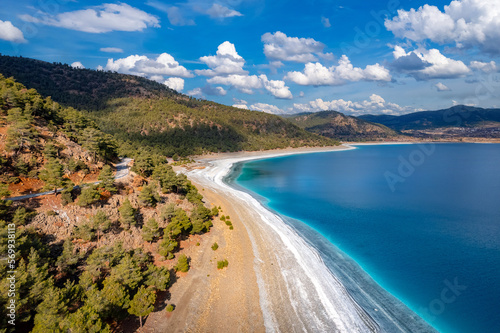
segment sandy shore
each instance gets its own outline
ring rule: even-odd
[[[222,207],[224,215],[230,215],[235,230],[230,230],[224,223],[217,221],[209,234],[203,237],[200,246],[188,248],[193,268],[172,287],[166,303],[175,303],[176,309],[170,315],[163,311],[151,314],[146,323],[145,331],[150,332],[366,332],[382,331],[376,316],[382,316],[393,332],[425,331],[421,330],[409,330],[402,322],[412,320],[408,316],[398,320],[392,320],[392,311],[376,300],[368,300],[369,305],[377,308],[375,317],[364,310],[326,266],[317,251],[312,247],[278,216],[264,207],[248,193],[232,188],[222,181],[234,164],[243,161],[284,155],[352,149],[350,146],[290,149],[260,152],[250,152],[223,154],[214,154],[197,158],[198,164],[184,171],[201,191],[207,203]],[[223,270],[216,270],[216,260],[227,259],[230,267]],[[209,249],[215,240],[220,247],[216,252]]]

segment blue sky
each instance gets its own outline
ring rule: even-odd
[[[158,81],[186,94],[244,108],[274,113],[290,113],[331,109],[354,115],[367,114],[397,114],[450,107],[456,103],[488,107],[500,107],[500,62],[500,0],[469,0],[443,1],[395,0],[382,1],[340,0],[291,1],[277,0],[220,0],[138,1],[4,0],[0,9],[0,53],[8,55],[19,55],[52,62],[61,62],[93,69],[103,69],[144,76]]]

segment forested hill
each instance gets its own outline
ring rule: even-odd
[[[135,97],[176,97],[178,93],[162,84],[142,77],[87,69],[78,69],[62,63],[51,63],[29,58],[0,55],[0,72],[6,77],[13,77],[19,82],[30,88],[36,89],[42,96],[49,96],[61,104],[79,109],[92,110],[98,110],[106,107],[107,102],[115,98],[134,96]]]
[[[44,96],[49,96],[63,105],[86,111],[88,116],[92,118],[104,132],[111,134],[124,143],[125,151],[144,149],[168,156],[176,154],[184,156],[209,152],[222,152],[248,150],[259,150],[291,147],[336,145],[337,141],[307,132],[287,120],[274,115],[253,111],[248,111],[190,97],[177,93],[163,85],[141,77],[108,72],[73,68],[67,65],[57,63],[53,64],[32,59],[18,57],[0,56],[0,73],[7,77],[11,76],[29,88],[35,88]]]
[[[467,127],[500,126],[500,109],[486,109],[461,105],[447,109],[432,111],[417,112],[399,116],[383,115],[365,115],[357,118],[382,124],[395,130],[420,130],[451,127]]]
[[[354,117],[348,116],[336,111],[321,111],[323,112],[307,113],[295,115],[286,118],[300,127],[305,129],[310,132],[332,138],[336,138],[347,141],[372,140],[394,137],[398,135],[395,131],[385,126]]]

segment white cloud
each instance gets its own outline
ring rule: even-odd
[[[269,33],[262,35],[261,39],[264,44],[264,52],[267,58],[275,60],[298,62],[304,63],[318,60],[317,56],[332,58],[332,53],[324,54],[323,51],[326,45],[311,38],[305,38],[289,37],[285,34],[279,31],[278,31],[273,34]]]
[[[496,72],[498,71],[498,67],[496,65],[495,61],[490,61],[489,63],[476,61],[471,61],[470,65],[470,69],[471,68],[475,70],[479,70],[485,73],[491,73]]]
[[[195,88],[191,90],[186,93],[191,96],[196,96],[200,97],[204,95],[203,94],[201,88]]]
[[[160,27],[158,18],[141,10],[124,3],[114,4],[107,3],[100,6],[87,9],[61,13],[54,16],[46,13],[42,13],[34,17],[30,15],[21,15],[20,18],[28,22],[36,23],[92,33],[102,33],[114,31],[141,31],[149,27]]]
[[[233,86],[241,92],[248,94],[252,94],[254,93],[253,89],[257,89],[262,88],[262,84],[261,80],[258,76],[254,75],[244,75],[232,74],[234,75],[222,76],[216,76],[211,78],[207,80],[208,83],[213,84],[219,84]]]
[[[450,88],[443,84],[444,83],[438,82],[440,83],[435,84],[435,86],[438,92],[448,91],[452,90]]]
[[[164,83],[165,85],[170,88],[179,92],[181,92],[184,88],[184,79],[176,77],[171,77],[164,81]]]
[[[259,76],[261,80],[265,89],[269,91],[271,94],[277,98],[284,99],[292,99],[293,97],[292,93],[290,92],[289,87],[286,86],[284,81],[278,80],[268,80],[267,76],[263,74]]]
[[[71,65],[72,68],[83,69],[85,68],[81,62],[73,62]]]
[[[206,12],[211,18],[225,18],[239,16],[243,16],[240,12],[233,10],[219,4],[213,4],[213,6],[209,8]]]
[[[200,62],[201,61],[210,67],[210,69],[204,70],[195,70],[196,74],[200,75],[211,76],[225,75],[238,74],[247,74],[248,72],[242,69],[246,61],[236,52],[235,45],[227,41],[226,41],[219,45],[215,56],[205,56],[200,58]]]
[[[102,52],[111,53],[122,53],[124,52],[123,49],[114,47],[106,47],[104,48],[100,48],[101,53]]]
[[[463,77],[470,73],[470,69],[461,61],[445,57],[438,49],[432,49],[428,50],[421,48],[407,53],[401,46],[395,46],[393,53],[394,57],[399,64],[411,64],[406,72],[420,80],[425,80],[435,78],[452,78]],[[410,61],[410,58],[420,59],[422,66],[418,67],[413,67],[414,61]],[[403,65],[400,69],[404,71]],[[402,61],[407,59],[408,61]]]
[[[324,27],[327,28],[331,27],[331,24],[329,18],[323,17],[321,17],[321,22]]]
[[[248,110],[248,106],[245,104],[234,104],[231,106],[238,108]]]
[[[396,37],[409,39],[418,42],[426,40],[442,44],[449,44],[453,43],[459,48],[465,48],[478,47],[486,52],[500,53],[500,24],[498,19],[500,15],[500,2],[496,0],[453,0],[448,6],[444,6],[444,12],[435,6],[425,5],[416,10],[398,10],[398,15],[391,19],[386,19],[385,25],[388,30],[393,32]]]
[[[356,116],[364,114],[389,114],[393,115],[402,114],[419,111],[410,107],[403,107],[398,105],[398,104],[387,102],[380,96],[375,94],[372,94],[369,99],[359,102],[347,101],[342,99],[327,101],[321,99],[317,99],[304,104],[299,104],[295,103],[288,111],[295,112],[311,112],[331,110],[338,111],[350,115],[354,115]]]
[[[354,67],[351,63],[347,56],[344,55],[340,58],[337,66],[326,67],[319,63],[307,63],[303,71],[301,72],[288,72],[285,78],[301,85],[311,85],[315,86],[334,85],[339,85],[344,84],[349,81],[359,81],[363,80],[370,81],[391,81],[391,76],[389,72],[385,67],[378,64],[372,65],[368,65],[365,69]]]
[[[20,29],[16,27],[9,21],[4,21],[0,20],[0,39],[16,43],[25,43],[27,42],[24,37],[23,33]]]
[[[219,45],[215,56],[204,56],[199,59],[211,69],[199,70],[195,70],[196,74],[212,77],[206,81],[210,84],[220,84],[234,87],[241,92],[249,94],[253,94],[255,89],[259,89],[263,87],[277,98],[290,99],[293,97],[288,87],[286,86],[284,81],[278,80],[270,80],[263,74],[259,76],[253,75],[248,75],[248,71],[244,70],[245,60],[237,52],[234,45],[228,41],[226,41]],[[280,66],[283,64],[279,62],[273,65]]]
[[[258,111],[274,114],[284,114],[285,112],[281,109],[274,105],[272,105],[264,103],[257,103],[249,106],[248,109]]]
[[[122,73],[138,75],[143,76],[162,75],[188,78],[194,76],[191,72],[181,65],[168,53],[162,53],[154,60],[147,57],[148,56],[133,55],[123,58],[115,60],[109,58],[105,70],[116,71]]]

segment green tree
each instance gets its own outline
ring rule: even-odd
[[[124,318],[124,312],[123,310],[129,307],[130,300],[130,296],[126,289],[117,281],[111,277],[107,277],[103,283],[103,288],[101,292],[104,298],[106,305],[106,311],[107,315],[113,318],[120,319]]]
[[[132,290],[136,288],[143,279],[141,268],[134,259],[133,257],[128,254],[126,254],[121,260],[119,264],[111,268],[111,277],[124,286]]]
[[[73,266],[77,264],[80,257],[72,252],[74,252],[74,248],[73,244],[68,237],[63,244],[63,251],[61,255],[57,258],[56,265],[60,273],[74,273]]]
[[[165,233],[167,233],[170,238],[174,238],[180,235],[189,231],[192,226],[190,219],[186,213],[183,209],[176,209],[175,215],[165,229]]]
[[[189,265],[187,256],[185,254],[181,254],[175,267],[174,267],[176,271],[185,272],[187,272],[189,269]]]
[[[123,203],[119,209],[120,217],[120,221],[124,229],[128,229],[136,224],[136,220],[135,215],[136,211],[135,210],[132,206],[128,198],[126,198]]]
[[[140,327],[142,327],[142,318],[150,314],[154,309],[154,304],[156,300],[156,294],[153,289],[147,289],[142,285],[130,303],[130,307],[127,311],[131,314],[139,317],[140,321]]]
[[[39,176],[40,179],[45,182],[45,189],[53,189],[55,194],[57,195],[57,189],[69,185],[69,179],[63,178],[64,174],[62,164],[58,160],[54,159],[49,159],[44,168],[40,173]]]
[[[111,193],[115,193],[117,190],[115,185],[114,184],[114,177],[113,172],[110,166],[109,165],[105,165],[102,169],[98,177],[99,182],[100,180],[99,186],[100,188],[108,191]]]
[[[176,206],[174,203],[171,203],[166,206],[163,207],[161,211],[160,218],[164,221],[170,222],[173,216],[175,216]]]
[[[8,110],[7,121],[11,124],[7,131],[7,137],[6,148],[11,151],[15,151],[16,153],[30,147],[34,142],[36,135],[32,125],[33,123],[33,118],[30,112],[17,107]]]
[[[142,236],[145,241],[150,242],[154,241],[156,239],[160,236],[160,232],[159,227],[157,222],[154,218],[150,218],[144,225],[142,229]]]
[[[145,282],[147,286],[155,288],[156,290],[165,291],[170,281],[170,274],[169,270],[165,267],[158,267],[151,263],[150,263],[146,272],[147,277]]]
[[[139,195],[138,197],[139,203],[143,206],[149,206],[154,207],[160,200],[160,198],[157,190],[155,185],[153,184],[150,184],[143,186],[142,190]]]
[[[79,197],[78,198],[78,205],[82,207],[85,207],[93,204],[100,200],[100,194],[96,185],[91,185],[83,188]]]
[[[80,226],[75,226],[72,233],[74,238],[77,239],[81,239],[87,242],[94,240],[95,236],[95,231],[92,227],[88,222],[84,223],[79,225]]]
[[[103,323],[98,313],[89,306],[85,305],[79,308],[76,312],[71,314],[68,318],[68,333],[110,333],[111,331],[107,324]]]
[[[97,230],[98,242],[100,239],[100,235],[108,230],[109,230],[110,226],[111,226],[111,222],[104,210],[100,210],[96,212],[96,214],[91,218],[91,222],[93,229]]]
[[[168,238],[164,238],[159,244],[159,254],[168,260],[172,259],[174,257],[173,254],[178,245],[178,242],[172,239]]]
[[[60,289],[53,287],[48,289],[42,302],[37,306],[37,313],[34,319],[34,327],[32,331],[33,333],[58,332],[64,332],[64,321],[67,313],[67,309],[63,295]]]

